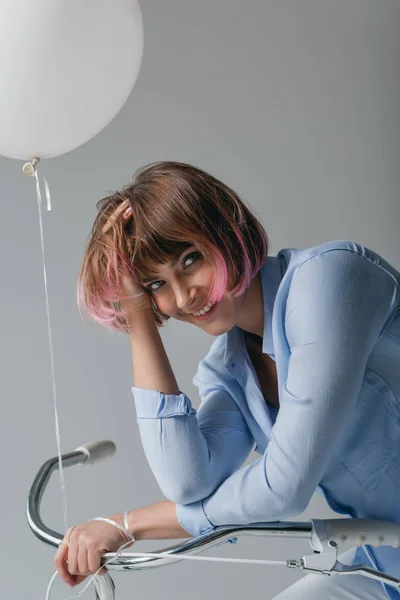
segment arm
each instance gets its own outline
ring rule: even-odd
[[[242,416],[230,394],[220,386],[209,386],[209,382],[219,378],[204,363],[197,375],[203,398],[203,404],[198,415],[185,394],[180,393],[146,296],[142,300],[125,302],[126,317],[130,335],[135,386],[132,390],[134,394],[141,437],[146,457],[164,495],[174,502],[189,503],[208,496],[216,487],[242,464],[252,449],[254,441]],[[128,279],[125,283],[124,293],[126,297],[134,296],[138,290],[136,284]]]
[[[226,390],[213,385],[208,386],[197,377],[202,403],[197,413],[192,407],[190,401],[185,394],[175,395],[166,395],[155,391],[132,388],[135,398],[138,422],[142,443],[148,462],[161,489],[166,497],[178,503],[186,504],[200,500],[210,494],[228,477],[242,465],[254,446],[254,440],[234,400]],[[198,367],[203,377],[209,369],[205,361]]]
[[[285,332],[290,351],[287,378],[280,390],[280,408],[269,445],[263,457],[239,470],[225,480],[213,494],[200,502],[177,506],[177,515],[182,526],[194,535],[224,524],[247,524],[253,522],[272,522],[293,516],[305,510],[349,421],[360,391],[369,354],[382,332],[392,319],[399,302],[399,284],[392,275],[366,258],[354,253],[339,250],[316,256],[304,263],[294,276],[287,302]]]
[[[135,304],[126,303],[125,307],[127,311],[126,320],[129,328],[134,382],[137,387],[144,388],[149,390],[154,389],[161,390],[166,394],[179,394],[179,389],[171,366],[163,344],[150,306],[139,311]]]

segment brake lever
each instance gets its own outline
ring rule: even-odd
[[[357,519],[357,520],[342,519],[321,520],[311,520],[313,529],[310,544],[314,551],[313,555],[307,555],[299,560],[287,560],[287,567],[296,568],[324,575],[347,575],[358,574],[392,586],[400,590],[400,580],[383,572],[361,564],[355,565],[345,565],[337,560],[337,556],[340,542],[355,541],[360,545],[366,542],[378,546],[382,545],[385,541],[385,533],[391,537],[391,545],[398,546],[396,537],[398,533],[391,523]],[[379,535],[375,536],[378,530]]]

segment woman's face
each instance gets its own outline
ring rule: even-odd
[[[199,251],[194,246],[185,249],[182,254],[170,263],[158,266],[157,271],[142,283],[150,293],[159,310],[166,315],[178,320],[190,323],[199,327],[211,335],[218,336],[230,330],[235,324],[235,315],[239,298],[234,298],[228,294],[224,295],[220,302],[212,306],[205,316],[196,317],[193,313],[197,313],[206,306],[209,298],[214,274],[214,268],[207,263]]]

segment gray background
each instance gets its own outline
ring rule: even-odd
[[[76,307],[75,284],[84,246],[95,215],[95,202],[130,181],[133,170],[149,162],[168,159],[190,162],[211,172],[241,193],[268,230],[273,256],[283,247],[309,247],[332,239],[350,239],[367,245],[400,268],[399,203],[399,37],[400,3],[396,0],[201,0],[148,0],[142,3],[145,32],[144,57],[141,72],[129,101],[113,122],[94,139],[67,155],[44,162],[40,168],[51,184],[53,211],[43,213],[48,280],[62,449],[64,453],[87,441],[106,437],[115,441],[119,450],[112,461],[65,471],[69,510],[69,525],[158,501],[162,496],[146,462],[141,447],[130,388],[133,383],[129,342],[126,336],[109,334],[96,323],[83,324]],[[38,214],[33,180],[22,175],[20,163],[0,157],[1,204],[2,334],[0,339],[2,414],[0,425],[2,468],[0,571],[3,597],[42,600],[52,571],[54,550],[39,542],[30,531],[25,520],[25,503],[30,483],[41,463],[56,453],[52,391]],[[249,592],[268,600],[304,574],[281,567],[235,566],[227,564],[183,562],[167,568],[139,573],[114,573],[118,598],[200,599],[226,597],[238,599]],[[192,381],[198,362],[215,338],[179,322],[170,322],[161,333],[180,386],[198,407],[199,399]],[[298,558],[310,550],[307,543],[244,538],[239,544],[216,548],[210,555],[280,559]],[[64,528],[58,475],[51,482],[43,504],[43,518],[54,529]],[[314,496],[306,512],[291,520],[335,516],[319,496]],[[75,592],[57,580],[52,598],[63,598]],[[169,542],[142,542],[136,549],[159,548]]]

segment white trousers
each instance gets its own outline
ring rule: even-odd
[[[293,584],[288,588],[276,596],[273,600],[388,600],[388,597],[382,584],[374,580],[361,575],[333,575],[329,576],[316,574],[308,574]],[[356,548],[352,548],[338,557],[339,562],[350,565],[355,554]]]

